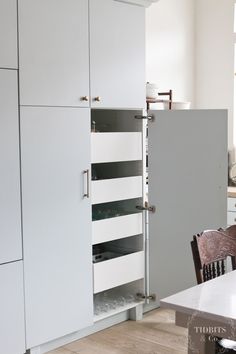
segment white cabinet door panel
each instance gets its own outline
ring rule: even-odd
[[[93,321],[92,290],[92,256],[91,205],[89,198],[83,198],[86,183],[83,171],[89,168],[90,160],[90,122],[88,109],[71,108],[27,107],[22,107],[21,112],[22,190],[25,284],[26,314],[26,329],[27,349],[91,325]]]
[[[226,226],[227,210],[227,112],[223,110],[188,110],[184,111],[150,111],[155,117],[155,121],[149,124],[149,203],[156,206],[156,214],[149,213],[150,229],[150,291],[156,293],[159,299],[195,285],[196,281],[190,243],[194,234],[199,233],[204,230],[222,227]]]
[[[22,258],[21,218],[20,193],[20,178],[19,155],[19,135],[18,112],[17,72],[13,70],[0,69],[0,167],[0,251],[0,263],[4,263],[20,259]]]
[[[70,106],[88,106],[88,102],[80,99],[84,96],[89,96],[89,59],[88,26],[88,0],[19,0],[19,31],[20,39],[19,43],[20,95],[20,105]]]
[[[92,107],[133,108],[145,108],[145,9],[141,7],[115,1],[105,0],[90,0],[90,42],[91,84],[91,91]],[[94,101],[96,96],[101,96],[101,101]]]
[[[0,339],[1,347],[0,352],[6,354],[24,354],[26,349],[25,344],[24,310],[23,283],[23,268],[22,261],[6,264],[0,266],[0,281],[1,285],[0,298]]]
[[[0,0],[0,46],[1,50],[0,51],[0,68],[13,68],[13,69],[17,68],[17,0]]]

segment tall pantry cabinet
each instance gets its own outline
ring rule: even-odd
[[[19,145],[19,127],[18,104],[18,79],[17,70],[18,66],[17,49],[17,5],[15,0],[2,0],[0,3],[0,110],[0,164],[1,168],[0,177],[0,281],[1,285],[0,300],[0,333],[1,353],[8,354],[25,353],[25,347],[24,310],[23,285],[22,243],[21,230],[21,212],[20,189],[20,168]]]
[[[135,281],[135,288],[143,290],[144,256],[142,236],[142,212],[137,214],[134,202],[137,198],[142,203],[143,180],[142,175],[142,125],[133,118],[137,109],[142,110],[145,105],[144,26],[145,7],[109,0],[49,0],[19,0],[19,55],[22,189],[24,258],[26,330],[26,348],[32,348],[92,325],[94,321],[93,295],[112,288]],[[105,169],[103,158],[91,156],[91,123],[96,121],[104,133],[105,143],[108,135],[122,138],[126,134],[125,109],[132,109],[128,117],[130,124],[127,148],[131,141],[139,143],[138,153],[130,157],[131,167],[127,165],[126,179],[121,176],[123,167],[115,165],[122,160],[127,161],[124,150],[121,159],[111,156]],[[120,235],[115,234],[112,241],[111,234],[105,240],[100,223],[92,226],[92,216],[112,202],[117,203],[123,211],[117,225],[125,235],[135,237],[119,244]],[[104,253],[110,258],[115,255],[115,259],[93,265],[92,250],[96,259],[98,245],[106,241]],[[125,269],[130,266],[130,273],[113,275],[119,265]],[[104,181],[91,181],[92,174],[96,169]],[[129,215],[132,222],[132,231],[125,230],[125,224],[129,225]],[[127,194],[125,189],[130,185],[134,193]],[[108,185],[111,177],[117,176],[110,185],[110,192]],[[117,196],[108,194],[117,188]],[[135,62],[130,65],[129,57]]]

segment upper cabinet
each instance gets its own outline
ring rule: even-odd
[[[88,0],[19,0],[19,58],[20,80],[20,105],[27,105],[58,106],[78,106],[85,107],[89,106],[88,98],[89,94],[89,56],[88,33]]]
[[[111,107],[116,108],[145,108],[145,54],[144,50],[145,44],[145,9],[142,7],[116,1],[108,0],[90,0],[90,39],[91,101],[92,107],[105,108]]]
[[[17,0],[0,0],[0,49],[1,47],[0,54],[0,68],[10,68],[17,69]]]
[[[59,0],[19,0],[19,58],[20,80],[20,105],[56,106],[73,106],[101,108],[145,108],[145,63],[143,47],[145,42],[145,8],[112,0]]]

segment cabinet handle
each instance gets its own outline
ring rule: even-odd
[[[94,99],[94,101],[100,102],[101,101],[101,97],[100,96],[96,96]]]
[[[234,205],[235,207],[236,209],[236,204]]]
[[[235,223],[236,222],[236,218],[234,218]]]
[[[87,96],[82,96],[81,99],[81,101],[88,101],[89,99],[89,97]]]
[[[87,170],[85,170],[83,171],[84,175],[87,175],[87,180],[86,178],[87,184],[87,189],[83,196],[83,198],[89,198],[90,196],[90,191],[89,187],[90,183],[89,170],[88,168]]]

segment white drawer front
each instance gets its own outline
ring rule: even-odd
[[[93,244],[101,243],[131,236],[135,235],[142,234],[142,213],[134,214],[96,221],[93,221],[92,226],[92,240]]]
[[[227,215],[227,225],[229,226],[235,224],[236,224],[236,212],[228,212]]]
[[[92,203],[95,204],[108,202],[128,199],[137,198],[142,196],[142,176],[135,177],[129,177],[112,179],[92,181],[91,187]]]
[[[144,252],[140,251],[127,255],[116,258],[95,264],[94,265],[94,293],[97,293],[101,291],[134,281],[140,279],[144,278]]]
[[[142,160],[142,134],[138,132],[134,133],[92,133],[92,148],[91,152],[92,158],[92,163],[103,163],[110,162],[127,161]]]
[[[229,210],[227,211],[235,211],[236,213],[236,198],[228,198],[227,201],[228,205],[227,209]]]

